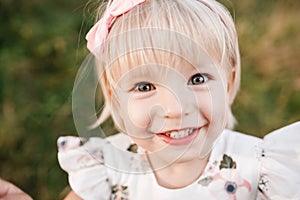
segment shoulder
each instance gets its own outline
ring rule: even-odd
[[[85,168],[89,165],[104,165],[107,167],[111,167],[115,169],[119,169],[120,168],[124,170],[130,167],[130,162],[133,158],[131,157],[137,157],[138,153],[142,154],[144,153],[142,149],[138,149],[136,144],[134,144],[130,137],[122,133],[119,133],[114,135],[104,138],[97,137],[85,138],[70,136],[64,136],[59,138],[57,142],[58,148],[58,156],[59,162],[62,168],[68,172],[73,171],[80,170],[81,168]]]
[[[300,121],[299,121],[283,127],[273,131],[265,136],[264,139],[266,145],[270,145],[268,144],[271,143],[275,142],[279,144],[283,144],[286,142],[290,142],[294,143],[295,141],[298,145],[298,143],[300,139]]]
[[[243,133],[226,129],[225,129],[220,137],[216,143],[216,146],[220,146],[221,150],[227,152],[234,152],[238,150],[241,153],[246,153],[254,148],[258,147],[262,149],[262,151],[292,151],[297,155],[300,153],[296,147],[300,147],[300,122],[296,122],[291,124],[273,131],[266,135],[263,139]]]
[[[58,140],[58,158],[60,166],[69,174],[69,184],[74,192],[84,199],[109,199],[115,188],[119,183],[123,183],[131,174],[142,173],[146,170],[150,171],[150,167],[143,153],[139,153],[135,145],[127,135],[121,133],[105,138],[105,139],[97,137],[87,138],[83,138],[70,136],[60,137]]]
[[[262,147],[263,151],[261,157],[262,166],[261,167],[261,176],[259,184],[259,190],[261,196],[267,199],[300,199],[300,190],[299,192],[300,184],[300,122],[297,122],[274,131],[270,133],[264,137],[264,142]]]
[[[69,183],[73,191],[83,199],[94,199],[98,198],[103,197],[103,194],[107,194],[107,200],[110,192],[110,183],[107,181],[108,175],[104,165],[103,148],[106,144],[106,141],[100,138],[85,138],[70,136],[64,136],[59,138],[57,142],[58,148],[58,160],[60,165],[62,169],[68,173]]]
[[[82,137],[66,136],[60,137],[57,142],[58,148],[58,160],[61,168],[67,172],[69,177],[69,184],[74,192],[84,199],[108,199],[112,191],[112,181],[114,178],[115,174],[112,174],[110,169],[115,169],[118,167],[129,167],[129,156],[126,149],[131,142],[128,138],[122,134],[118,134],[104,139],[99,137],[83,138]]]

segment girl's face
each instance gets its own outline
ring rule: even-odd
[[[230,85],[228,80],[226,71],[215,65],[209,60],[207,56],[203,55],[201,60],[192,64],[183,59],[167,53],[160,53],[160,59],[150,54],[146,62],[138,62],[139,66],[129,67],[121,70],[122,72],[114,76],[116,84],[111,93],[112,106],[117,105],[114,109],[115,114],[118,119],[117,125],[136,142],[139,146],[143,148],[158,162],[157,167],[163,167],[174,162],[185,162],[193,159],[204,158],[209,154],[213,144],[220,134],[226,125]]]

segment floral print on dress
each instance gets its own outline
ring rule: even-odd
[[[129,200],[128,188],[127,186],[119,185],[116,185],[112,186],[112,193],[111,200]]]
[[[131,169],[133,172],[146,174],[147,173],[153,170],[151,168],[149,165],[147,157],[145,152],[140,148],[139,148],[137,144],[133,143],[131,144],[130,144],[126,150],[132,153],[130,159],[130,163]]]
[[[93,150],[88,153],[89,154],[81,155],[76,161],[77,163],[80,167],[81,168],[91,167],[97,165],[103,165],[104,163],[104,159],[102,150]]]
[[[70,150],[75,149],[79,147],[84,145],[89,139],[87,138],[83,138],[71,136],[68,136],[64,137],[60,137],[57,142],[58,150],[61,152],[66,152]]]
[[[268,187],[269,181],[264,178],[266,177],[261,177],[261,178],[258,185],[258,189],[260,193],[261,197],[262,196],[266,199],[267,199],[266,195],[268,192]]]
[[[127,148],[127,151],[134,153],[138,153],[138,148],[137,144],[133,143],[135,144],[128,145],[130,146]]]
[[[213,175],[207,176],[201,179],[198,183],[203,186],[207,187],[211,194],[215,199],[236,200],[240,197],[244,197],[249,195],[251,191],[251,187],[250,183],[246,180],[242,178],[236,169],[237,164],[229,155],[224,154],[222,159],[219,163],[215,161],[210,167],[209,165],[208,171],[211,172],[215,171]],[[217,167],[218,164],[218,169]]]
[[[221,160],[219,167],[220,170],[224,168],[227,169],[227,168],[232,169],[236,169],[236,162],[234,161],[233,160],[229,155],[228,157],[225,153],[223,156],[222,162]]]

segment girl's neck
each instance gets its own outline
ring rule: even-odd
[[[170,189],[177,189],[185,187],[195,182],[202,174],[207,164],[209,156],[208,156],[204,159],[195,159],[185,162],[176,162],[169,165],[163,168],[156,170],[155,169],[155,164],[151,158],[149,156],[148,158],[154,172],[157,183],[161,186]]]

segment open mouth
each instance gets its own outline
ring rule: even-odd
[[[200,128],[187,128],[189,129],[178,130],[174,130],[162,133],[156,135],[166,143],[172,145],[184,145],[188,144],[193,141],[193,140],[197,134],[199,132]]]
[[[178,131],[170,131],[165,133],[163,133],[167,136],[171,138],[176,139],[183,138],[189,135],[194,131],[197,129],[193,128],[189,128],[191,129],[187,129]]]

